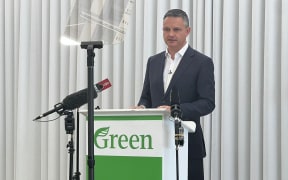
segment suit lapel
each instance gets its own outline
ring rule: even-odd
[[[163,75],[164,69],[166,57],[165,55],[165,51],[161,54],[161,58],[162,60],[160,62],[160,66],[161,68],[159,72],[160,73],[159,76],[162,81],[160,88],[161,92],[163,92],[164,95],[164,90]]]
[[[187,50],[181,60],[174,74],[166,91],[164,95],[164,98],[166,98],[170,93],[172,87],[174,86],[178,79],[182,77],[183,72],[187,71],[186,70],[192,62],[193,51],[191,47],[189,46]],[[164,90],[164,87],[163,88]]]

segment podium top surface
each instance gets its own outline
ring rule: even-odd
[[[170,116],[170,112],[164,109],[154,108],[148,108],[146,109],[99,109],[95,109],[94,112],[94,116],[118,116],[125,116],[129,115],[134,116],[141,116],[150,115],[163,116],[164,119],[170,119],[169,116]],[[195,122],[191,121],[181,121],[182,126],[190,132],[194,133],[196,130],[196,126]],[[85,116],[87,117],[88,115],[88,110],[86,109],[81,110],[80,108],[79,112]]]
[[[94,110],[94,115],[129,115],[127,114],[134,115],[160,115],[169,116],[170,114],[167,110],[163,109],[155,108],[148,108],[146,109],[100,109]],[[86,109],[81,110],[80,108],[79,112],[86,116],[88,116],[88,110]]]

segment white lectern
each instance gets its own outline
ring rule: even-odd
[[[174,121],[169,120],[170,114],[166,111],[161,109],[109,109],[105,110],[94,110],[94,146],[95,164],[94,168],[95,172],[95,180],[176,180],[176,154]],[[183,180],[187,180],[188,152],[188,133],[184,126],[184,146],[179,148],[179,179]],[[87,111],[82,110],[81,113],[87,116]]]

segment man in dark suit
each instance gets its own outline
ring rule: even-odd
[[[187,14],[183,11],[179,9],[172,9],[167,12],[163,19],[163,34],[164,40],[167,45],[167,50],[148,58],[147,66],[142,93],[137,108],[164,108],[171,111],[170,96],[171,88],[177,88],[179,96],[180,108],[182,112],[182,120],[187,121],[194,121],[196,124],[196,133],[188,133],[188,180],[204,180],[203,159],[206,155],[205,146],[202,130],[200,123],[200,117],[211,113],[215,107],[215,93],[214,70],[213,62],[210,58],[191,48],[187,43],[186,38],[189,34],[191,30],[189,26],[189,20]]]

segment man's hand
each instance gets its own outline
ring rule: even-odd
[[[156,108],[165,109],[167,109],[165,110],[170,112],[171,110],[171,106],[165,105],[161,105],[163,106],[159,106]]]

